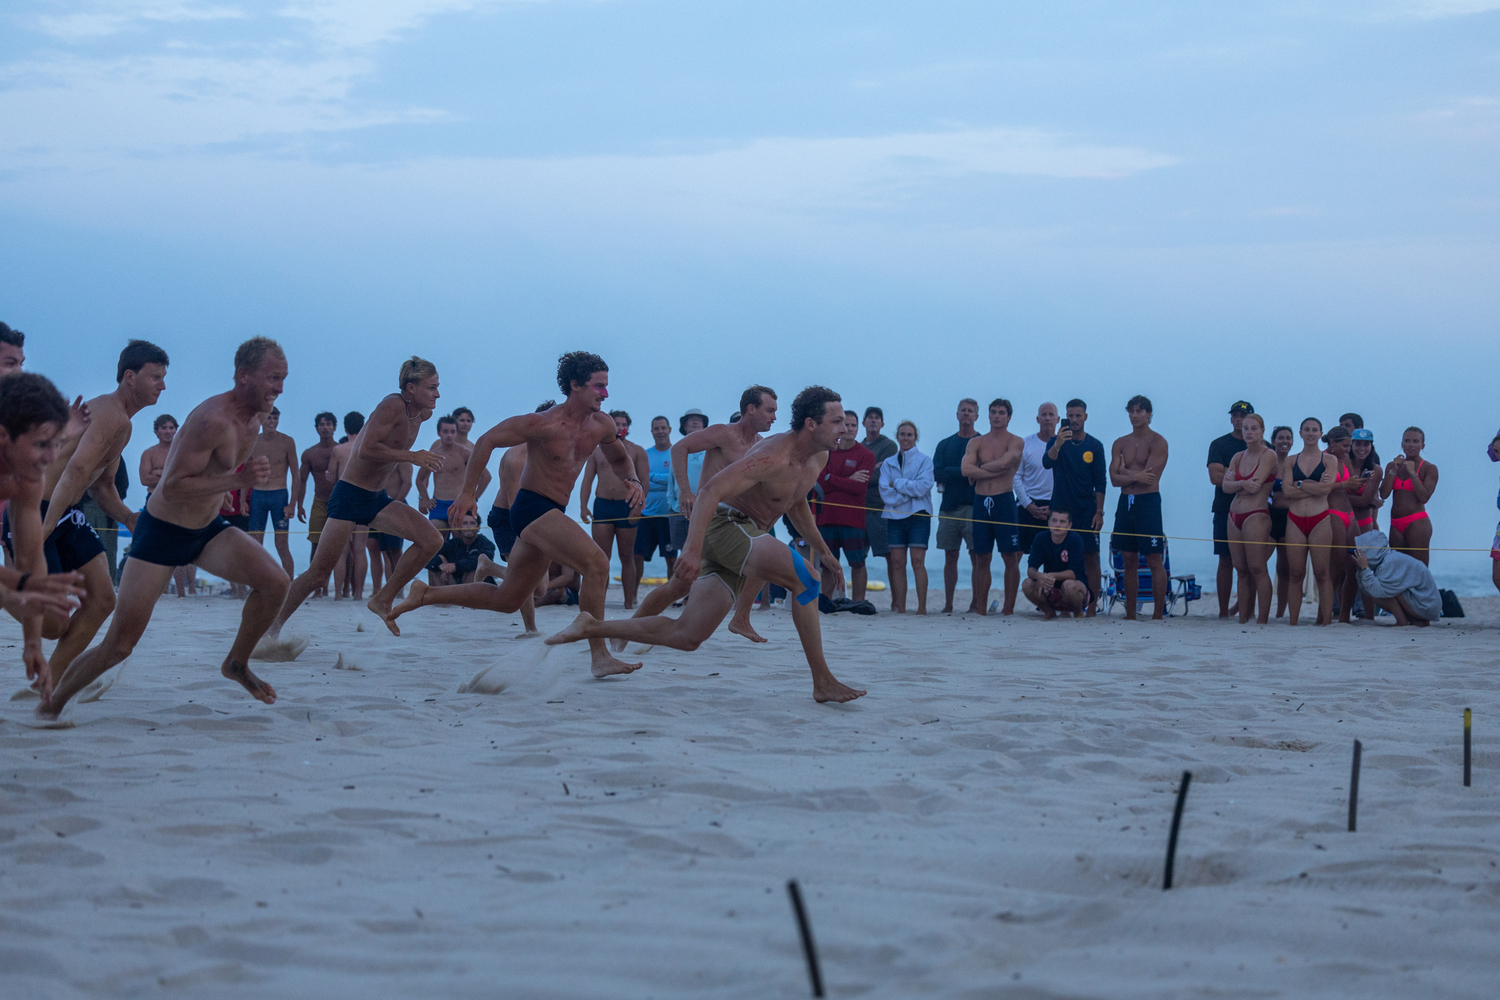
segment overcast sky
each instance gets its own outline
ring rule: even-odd
[[[668,2],[664,0],[280,0],[276,3],[11,0],[0,20],[0,318],[28,333],[28,363],[70,394],[108,391],[117,351],[131,335],[159,342],[174,359],[161,406],[179,417],[229,382],[233,346],[257,332],[281,339],[290,358],[283,426],[305,448],[317,410],[369,412],[414,351],[440,366],[445,404],[471,406],[484,426],[553,395],[556,354],[585,347],[610,362],[614,400],[641,419],[698,406],[723,420],[751,380],[777,387],[784,403],[813,381],[920,423],[926,452],[951,431],[958,397],[1011,398],[1025,431],[1039,402],[1083,396],[1104,442],[1128,430],[1123,401],[1145,392],[1173,449],[1164,484],[1169,534],[1207,535],[1206,445],[1227,428],[1227,404],[1246,397],[1275,424],[1362,411],[1388,459],[1407,424],[1423,425],[1443,478],[1432,506],[1436,546],[1487,547],[1494,522],[1496,471],[1483,452],[1500,419],[1495,389],[1500,298],[1500,0],[1238,3]],[[1488,558],[1477,552],[1433,560],[1450,576],[1488,577]],[[1178,569],[1209,569],[1205,545],[1174,544]],[[130,463],[150,441],[150,412],[139,417]]]

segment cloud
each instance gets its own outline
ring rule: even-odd
[[[125,3],[119,2],[79,4],[80,9],[64,14],[37,15],[31,22],[42,33],[64,42],[77,42],[112,35],[144,23],[175,23],[239,19],[246,15],[238,8],[187,2],[183,0],[145,0],[145,2]]]
[[[320,38],[339,48],[364,48],[395,37],[418,26],[435,15],[472,10],[507,0],[293,0],[279,11],[283,16],[305,22],[312,26]]]

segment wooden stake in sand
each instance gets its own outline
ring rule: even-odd
[[[1184,771],[1181,779],[1172,821],[1167,849],[1163,889],[1164,891],[1172,888],[1176,849],[1178,837],[1187,791],[1192,777],[1190,772]]]
[[[1356,832],[1357,806],[1362,746],[1360,741],[1356,738],[1353,745],[1353,754],[1351,772],[1348,820],[1348,832]]]
[[[787,888],[798,924],[809,975],[813,997],[819,998],[825,997],[819,962],[814,942],[797,881],[793,879],[788,881]]]
[[[1466,708],[1464,712],[1464,750],[1463,773],[1463,783],[1465,787],[1471,787],[1471,726],[1472,718],[1470,709]]]

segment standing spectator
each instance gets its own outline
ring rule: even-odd
[[[1101,442],[1084,431],[1088,416],[1085,402],[1076,398],[1066,404],[1066,419],[1044,456],[1044,467],[1054,471],[1054,487],[1051,508],[1069,510],[1071,523],[1082,538],[1089,596],[1086,618],[1096,614],[1095,602],[1100,592],[1101,576],[1099,559],[1100,539],[1106,495],[1106,453]]]
[[[89,491],[85,491],[77,505],[84,515],[86,522],[95,529],[105,550],[111,580],[117,587],[119,579],[118,553],[119,537],[119,524],[100,507]],[[123,460],[117,465],[114,480],[116,491],[122,501],[131,482]]]
[[[1163,619],[1168,582],[1163,560],[1166,547],[1161,510],[1160,478],[1168,458],[1168,445],[1165,438],[1150,428],[1152,405],[1148,397],[1138,394],[1129,400],[1126,408],[1133,430],[1113,443],[1109,478],[1121,491],[1116,513],[1111,548],[1121,551],[1127,620],[1137,619],[1138,576],[1139,553],[1144,552],[1151,575],[1154,606],[1153,620]],[[1265,610],[1269,612],[1269,580],[1267,576]],[[1262,497],[1260,505],[1264,509],[1266,498]],[[1273,470],[1267,468],[1267,481]],[[1259,564],[1264,571],[1264,558]]]
[[[937,547],[944,551],[944,614],[953,612],[953,599],[958,579],[958,562],[961,546],[968,547],[972,571],[974,556],[972,516],[974,493],[973,483],[961,472],[963,457],[969,440],[979,435],[974,427],[978,414],[977,400],[966,398],[959,401],[956,415],[959,426],[957,433],[939,442],[933,456],[935,482],[941,495],[937,533]],[[968,611],[976,611],[973,597]]]
[[[617,550],[620,561],[624,607],[629,610],[635,606],[638,582],[635,567],[635,541],[640,521],[626,499],[629,492],[626,484],[613,471],[601,447],[596,447],[582,468],[579,485],[580,521],[589,526],[593,542],[609,557],[612,546]],[[626,410],[609,411],[616,427],[618,439],[630,457],[637,478],[643,485],[650,480],[646,450],[627,439],[632,420]],[[519,491],[519,480],[526,461],[526,453],[522,452],[513,467],[514,483],[505,487],[512,491]],[[590,508],[590,495],[597,485],[597,493]],[[508,562],[510,548],[506,547],[503,552]],[[514,538],[506,538],[510,545],[514,546]],[[506,460],[502,457],[502,473]],[[524,449],[526,444],[515,446]]]
[[[1212,508],[1213,532],[1213,550],[1218,559],[1216,586],[1221,618],[1229,618],[1230,596],[1234,583],[1234,570],[1228,542],[1228,514],[1234,498],[1220,489],[1228,465],[1233,456],[1246,448],[1242,432],[1242,423],[1245,416],[1255,412],[1253,406],[1248,402],[1241,400],[1233,404],[1228,411],[1233,431],[1214,440],[1209,447],[1207,465],[1209,478],[1214,488]]]
[[[822,502],[815,504],[815,512],[819,533],[836,559],[841,549],[850,567],[849,576],[855,602],[864,601],[867,582],[866,558],[868,547],[864,506],[868,485],[875,476],[877,463],[874,454],[858,442],[858,419],[856,411],[846,410],[844,430],[838,440],[836,449],[830,452],[817,484],[823,493]],[[834,576],[826,566],[821,573],[824,596],[833,601]],[[832,610],[831,606],[820,601],[820,609]]]
[[[669,526],[671,542],[674,549],[680,552],[686,541],[689,521],[681,512],[680,488],[677,475],[679,468],[673,465],[668,488]],[[709,427],[707,415],[701,409],[693,408],[685,412],[679,422],[679,433],[682,438]],[[706,455],[705,451],[689,452],[684,463],[689,487],[694,496],[697,492]]]
[[[925,616],[928,578],[925,566],[925,557],[931,532],[932,506],[930,494],[934,484],[934,466],[931,458],[915,448],[920,433],[913,421],[906,420],[899,423],[897,433],[898,453],[881,463],[879,485],[884,506],[881,514],[886,523],[890,551],[892,606],[895,613],[904,614],[906,599],[906,558],[910,549],[917,600],[916,614]]]
[[[653,447],[646,449],[649,471],[649,487],[636,534],[634,549],[634,571],[637,588],[643,576],[645,563],[659,552],[666,561],[666,574],[669,579],[674,573],[677,553],[671,539],[668,487],[672,479],[670,421],[664,416],[655,416],[651,423]]]
[[[869,482],[865,498],[866,531],[871,555],[886,559],[889,580],[891,567],[890,550],[887,538],[886,520],[880,515],[884,505],[880,496],[879,477],[875,474]],[[880,433],[883,427],[883,412],[881,408],[872,406],[865,409],[863,423],[867,434],[861,444],[872,453],[878,463],[896,454],[898,447],[894,441]]]
[[[1492,569],[1492,581],[1497,589],[1500,590],[1500,522],[1497,526],[1491,549]],[[1500,462],[1500,431],[1498,431],[1487,449],[1487,454],[1492,462]],[[1500,493],[1497,493],[1497,507],[1500,507]]]
[[[971,440],[966,447],[962,470],[975,485],[974,558],[972,585],[975,614],[988,614],[988,591],[992,582],[991,565],[993,552],[1001,552],[1004,568],[1002,615],[1012,615],[1020,576],[1020,539],[1014,481],[1022,457],[1023,439],[1007,430],[1013,406],[1007,399],[995,398],[988,407],[989,432]]]
[[[1047,529],[1053,485],[1053,472],[1043,466],[1043,457],[1059,423],[1059,415],[1055,403],[1045,402],[1039,407],[1036,418],[1039,431],[1023,439],[1022,461],[1015,481],[1018,509],[1019,533],[1022,551],[1029,554],[1036,535]]]
[[[1425,445],[1425,434],[1420,428],[1412,426],[1404,431],[1402,441],[1403,455],[1388,464],[1380,490],[1381,498],[1391,497],[1390,540],[1393,546],[1410,554],[1426,565],[1429,561],[1429,548],[1432,535],[1432,525],[1425,506],[1432,496],[1438,481],[1438,468],[1421,457],[1421,452]]]

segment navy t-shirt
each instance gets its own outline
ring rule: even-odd
[[[1247,449],[1246,442],[1230,433],[1215,439],[1210,445],[1207,464],[1222,464],[1227,469],[1234,455]],[[1234,496],[1215,486],[1212,512],[1219,513],[1230,510]]]
[[[1054,485],[1051,503],[1053,509],[1068,510],[1072,516],[1074,524],[1086,528],[1091,526],[1094,514],[1100,510],[1096,494],[1105,494],[1108,457],[1100,441],[1087,434],[1083,441],[1067,440],[1062,443],[1055,461],[1043,454],[1043,468],[1054,470]],[[1056,437],[1050,439],[1046,448],[1049,453]]]
[[[1082,538],[1077,531],[1070,530],[1062,543],[1054,543],[1050,531],[1042,530],[1035,536],[1028,560],[1028,566],[1044,573],[1055,573],[1071,570],[1079,581],[1088,586],[1087,574],[1084,568],[1084,546]]]
[[[965,505],[972,506],[975,494],[974,486],[961,471],[962,461],[968,444],[973,438],[955,434],[939,442],[933,456],[934,468],[934,478],[943,488],[940,511],[948,512]]]

